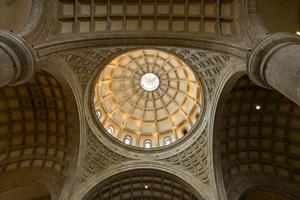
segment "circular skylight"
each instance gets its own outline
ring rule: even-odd
[[[143,89],[149,92],[156,90],[159,86],[160,82],[159,83],[159,79],[156,74],[151,73],[147,73],[145,74],[141,77],[140,84]]]
[[[150,49],[141,49],[127,52],[119,56],[110,62],[103,70],[96,81],[95,88],[94,104],[95,110],[100,112],[102,116],[97,119],[107,131],[104,131],[126,144],[147,149],[170,145],[172,143],[189,134],[197,119],[200,115],[202,106],[201,87],[199,82],[192,71],[185,63],[175,56],[162,51]]]

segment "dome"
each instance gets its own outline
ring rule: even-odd
[[[98,120],[107,131],[106,132],[121,141],[126,145],[134,146],[148,149],[168,145],[187,135],[196,122],[201,110],[202,99],[201,96],[201,87],[199,82],[190,68],[180,59],[173,55],[163,51],[151,49],[142,49],[138,50],[134,50],[124,53],[113,60],[104,68],[96,81],[94,101],[95,111]]]

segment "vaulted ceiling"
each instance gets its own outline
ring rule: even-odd
[[[223,98],[225,104],[219,108],[223,112],[217,113],[223,117],[216,136],[216,146],[219,140],[219,148],[221,160],[222,175],[224,179],[224,183],[229,199],[233,198],[234,190],[240,190],[236,187],[249,187],[252,178],[257,183],[257,187],[268,188],[277,188],[280,193],[292,193],[295,198],[300,198],[296,192],[300,184],[300,107],[276,91],[264,89],[254,85],[245,75],[237,81],[237,82],[228,95],[229,96]],[[283,189],[278,182],[280,180],[286,183],[287,189]],[[278,181],[272,185],[273,177],[278,177]]]
[[[235,82],[228,83],[226,77],[246,73],[246,64],[248,53],[268,32],[285,31],[295,32],[299,27],[299,2],[295,0],[286,1],[282,0],[171,0],[23,0],[5,0],[0,3],[0,28],[16,32],[30,44],[37,66],[35,74],[26,84],[0,88],[0,193],[13,197],[15,193],[40,189],[40,193],[33,193],[29,200],[38,196],[45,199],[92,199],[222,199],[220,188],[228,199],[252,200],[258,198],[299,199],[300,173],[300,107],[274,90],[269,90],[255,86],[245,74]],[[163,96],[159,89],[150,95],[141,86],[141,79],[146,72],[157,72],[160,83],[167,95]],[[121,111],[114,120],[111,112],[114,104],[127,109],[132,118],[124,117]],[[132,62],[122,63],[127,70],[111,70],[116,65],[121,65],[120,54],[131,58]],[[129,146],[121,143],[128,134],[134,139],[134,146]],[[151,146],[160,148],[141,149],[147,140],[151,140]],[[156,65],[131,65],[139,62],[150,63],[152,59]],[[175,143],[166,146],[163,139],[168,137]],[[113,138],[106,132],[113,123]],[[166,81],[158,75],[169,71]],[[126,134],[115,135],[119,129],[126,129]],[[122,106],[126,99],[132,106]],[[173,55],[171,62],[164,54]],[[158,140],[153,132],[162,136]],[[184,70],[167,70],[178,67]],[[120,90],[123,96],[115,94]],[[143,102],[149,97],[150,103]],[[124,90],[128,85],[131,91]]]
[[[40,71],[35,73],[35,77],[24,85],[9,87],[4,87],[0,89],[0,169],[2,177],[1,186],[6,187],[14,186],[13,178],[6,177],[5,174],[12,174],[29,170],[33,171],[38,176],[43,177],[49,173],[54,179],[53,181],[59,181],[62,185],[64,179],[69,172],[70,163],[72,162],[73,157],[77,155],[76,147],[77,141],[75,126],[76,120],[76,110],[72,105],[71,99],[67,99],[61,86],[54,77],[44,72]],[[41,180],[37,177],[33,177],[28,172],[23,178],[27,176],[34,183],[43,183],[52,182],[48,180]]]

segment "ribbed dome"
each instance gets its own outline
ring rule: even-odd
[[[145,49],[132,51],[122,54],[106,66],[99,77],[96,84],[94,101],[97,116],[104,127],[111,134],[116,138],[130,145],[147,148],[157,147],[170,144],[187,134],[196,121],[201,109],[201,88],[198,81],[189,67],[178,58],[170,54],[157,50]]]

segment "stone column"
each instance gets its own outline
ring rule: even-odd
[[[33,76],[35,63],[31,47],[20,37],[12,33],[0,31],[0,87],[8,85],[14,85],[21,84],[29,80]]]
[[[295,34],[285,33],[278,33],[270,35],[266,38],[256,46],[254,50],[250,54],[248,60],[248,64],[247,68],[250,79],[256,84],[263,87],[268,88],[272,88],[277,90],[288,98],[295,102],[296,104],[300,105],[300,37]]]

